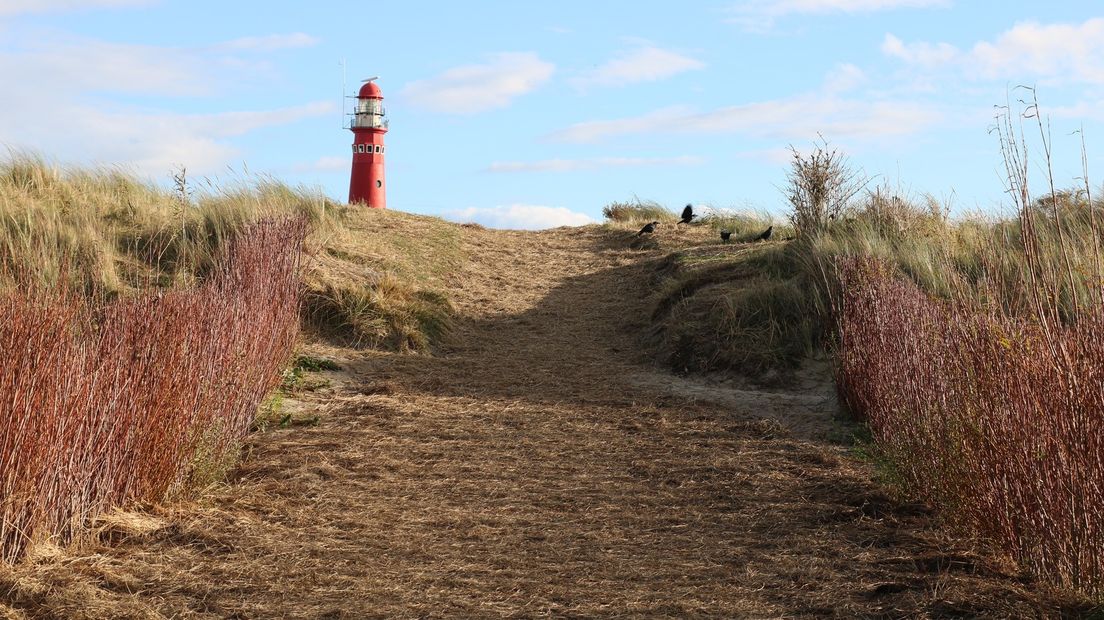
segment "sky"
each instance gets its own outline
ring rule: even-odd
[[[534,228],[599,221],[604,204],[640,197],[677,209],[686,204],[785,215],[783,186],[792,148],[806,153],[821,138],[844,153],[872,182],[913,198],[929,194],[952,205],[954,213],[997,212],[1008,205],[998,138],[989,131],[1002,104],[1019,112],[1033,85],[1048,126],[1058,187],[1080,184],[1082,137],[1087,150],[1091,183],[1104,179],[1104,5],[1086,0],[1050,3],[988,0],[804,0],[472,2],[215,2],[200,0],[0,0],[0,145],[37,154],[58,165],[119,166],[165,185],[182,165],[190,178],[222,180],[268,174],[291,184],[317,188],[338,201],[347,199],[352,133],[343,127],[343,109],[363,78],[378,76],[390,122],[386,141],[388,208],[501,227]],[[1034,188],[1045,191],[1038,127],[1027,123]]]

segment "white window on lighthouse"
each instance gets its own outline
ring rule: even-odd
[[[357,112],[361,114],[370,114],[383,115],[381,102],[379,99],[367,98],[359,98],[357,106]]]
[[[352,126],[361,127],[377,128],[386,127],[387,124],[383,117],[386,113],[382,105],[382,101],[378,99],[366,98],[358,98],[356,106],[356,114]]]
[[[381,146],[379,145],[375,145],[374,149],[376,154],[381,152]]]

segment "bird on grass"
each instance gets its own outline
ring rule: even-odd
[[[641,229],[637,234],[637,237],[641,236],[645,234],[649,234],[654,233],[656,226],[660,223],[657,221],[653,221],[644,225]]]
[[[756,241],[764,240],[768,240],[771,238],[773,230],[773,225],[767,229],[756,237]]]
[[[720,236],[723,243],[728,243],[732,234],[731,231],[725,230],[720,230]]]
[[[687,204],[683,210],[681,215],[681,219],[679,223],[689,224],[693,218],[698,217],[697,215],[693,213],[693,209],[691,204]]]

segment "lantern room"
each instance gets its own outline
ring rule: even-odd
[[[351,128],[378,128],[387,129],[388,123],[384,117],[386,113],[382,102],[383,98],[381,90],[372,80],[362,86],[357,96],[356,108],[351,123]]]

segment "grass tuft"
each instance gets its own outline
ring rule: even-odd
[[[310,372],[333,371],[339,371],[343,368],[333,360],[307,355],[298,355],[292,366],[293,369]]]
[[[604,218],[610,222],[633,224],[643,224],[647,222],[656,221],[663,223],[672,223],[680,219],[674,212],[654,201],[640,199],[635,197],[630,201],[608,203],[602,210]]]

